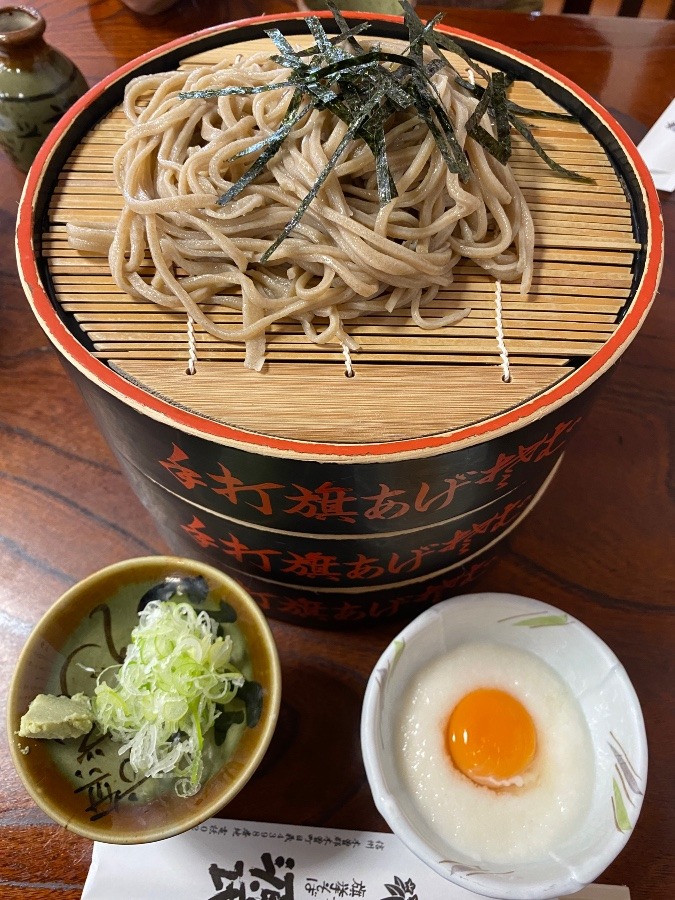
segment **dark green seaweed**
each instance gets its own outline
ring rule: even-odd
[[[574,121],[573,116],[524,108],[508,99],[507,93],[513,79],[500,71],[492,74],[476,63],[456,41],[435,29],[443,17],[440,13],[425,24],[407,0],[400,0],[409,43],[403,54],[380,50],[379,46],[364,48],[356,37],[369,27],[365,22],[351,28],[333,0],[326,0],[340,34],[328,35],[318,17],[308,15],[306,22],[315,44],[297,52],[277,28],[266,31],[279,52],[272,60],[291,71],[286,81],[272,85],[210,89],[180,93],[180,99],[212,99],[220,96],[256,94],[279,89],[294,90],[281,126],[271,135],[256,142],[234,158],[259,154],[248,170],[217,200],[221,206],[235,199],[263,170],[280,149],[289,133],[312,109],[327,109],[347,125],[347,132],[286,226],[260,258],[264,263],[297,226],[352,140],[363,139],[374,155],[380,205],[387,205],[398,194],[387,156],[386,123],[393,114],[410,110],[425,122],[449,171],[465,182],[472,176],[468,160],[431,78],[445,66],[453,72],[456,85],[477,99],[477,106],[466,124],[467,134],[503,165],[507,163],[512,153],[511,130],[518,132],[554,173],[572,180],[592,184],[593,180],[559,165],[545,152],[521,116]],[[485,82],[484,86],[464,79],[445,57],[443,50],[456,54]],[[429,47],[435,56],[430,62],[424,63],[424,49]],[[482,123],[487,115],[493,126],[494,136]]]
[[[548,155],[538,142],[527,125],[514,116],[510,116],[510,120],[513,126],[517,130],[540,157],[553,171],[564,177],[577,182],[591,184],[595,183],[594,179],[588,177],[567,169],[559,164]]]
[[[298,224],[312,201],[317,195],[321,187],[332,171],[348,145],[355,137],[360,127],[367,119],[383,98],[384,91],[380,90],[363,108],[359,116],[355,118],[333,154],[309,191],[301,202],[296,212],[280,234],[263,254],[260,261],[264,264],[272,254]]]
[[[272,135],[258,143],[259,147],[264,147],[263,152],[246,172],[218,201],[219,205],[224,205],[237,197],[245,187],[255,179],[279,150],[285,138],[296,122],[306,114],[308,107],[300,108],[301,96],[296,92],[293,97],[282,123],[277,131]],[[247,153],[252,152],[252,148],[247,148]]]
[[[511,142],[509,116],[506,101],[505,82],[503,73],[498,72],[493,75],[466,125],[467,133],[502,164],[506,164],[511,154]],[[491,111],[498,137],[493,137],[480,123],[487,111]]]

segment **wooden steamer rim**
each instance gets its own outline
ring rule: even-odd
[[[551,87],[567,108],[577,114],[586,128],[599,140],[625,182],[643,249],[637,253],[639,273],[624,315],[611,335],[589,358],[565,377],[513,408],[446,433],[436,433],[413,438],[362,443],[344,443],[276,437],[217,421],[173,404],[127,380],[89,352],[63,321],[42,279],[45,264],[39,252],[40,229],[55,177],[76,144],[82,113],[88,113],[88,125],[97,122],[111,93],[120,97],[130,76],[145,71],[159,71],[162,58],[189,46],[192,55],[218,46],[218,40],[236,32],[238,42],[260,36],[264,29],[274,25],[290,35],[305,25],[303,14],[292,13],[275,16],[261,16],[211,28],[174,40],[124,65],[96,85],[65,114],[42,147],[27,177],[17,217],[17,256],[22,283],[35,315],[50,339],[74,367],[97,386],[140,413],[206,440],[264,455],[341,462],[377,462],[429,457],[485,442],[525,427],[573,399],[601,376],[612,365],[635,336],[654,299],[663,263],[664,239],[659,200],[650,173],[624,130],[593,98],[567,78],[530,57],[498,43],[445,25],[439,28],[462,42],[470,54],[482,62],[509,60],[509,69]],[[382,36],[401,24],[398,17],[378,15],[368,18],[378,23]],[[318,13],[321,17],[330,18],[330,13]]]

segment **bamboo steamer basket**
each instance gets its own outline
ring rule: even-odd
[[[564,165],[591,173],[597,183],[589,187],[556,178],[517,137],[511,164],[533,212],[537,234],[533,290],[523,299],[515,285],[503,285],[502,322],[512,381],[505,383],[497,339],[494,282],[471,264],[462,264],[436,304],[440,311],[467,304],[472,312],[456,326],[421,332],[406,315],[365,317],[351,326],[364,348],[352,357],[356,377],[346,378],[341,347],[310,345],[293,324],[273,328],[268,343],[268,364],[261,374],[244,369],[242,347],[218,342],[196,329],[197,372],[189,376],[186,316],[131,299],[115,287],[104,259],[77,253],[66,245],[65,223],[114,219],[122,204],[111,174],[111,159],[125,133],[120,105],[126,83],[136,75],[203,63],[265,46],[264,29],[278,27],[296,46],[310,43],[302,14],[235,22],[179,39],[124,66],[89,91],[57,125],[29,173],[19,211],[17,241],[20,274],[35,315],[62,356],[134,488],[175,553],[203,559],[239,579],[271,617],[323,627],[364,624],[415,611],[460,590],[486,568],[505,535],[532,509],[560,464],[566,444],[586,411],[594,386],[635,336],[655,296],[663,257],[663,233],[656,190],[633,144],[609,114],[572,82],[527,56],[477,36],[444,27],[476,61],[517,77],[514,98],[526,106],[567,110],[579,123],[546,122],[538,128],[539,141]],[[371,35],[404,38],[400,18],[372,16]]]

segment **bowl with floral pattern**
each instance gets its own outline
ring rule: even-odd
[[[456,597],[440,603],[413,620],[387,647],[371,674],[363,703],[361,737],[364,762],[375,803],[394,833],[421,859],[449,881],[482,896],[518,900],[539,900],[571,894],[593,882],[623,849],[635,826],[644,796],[647,774],[647,744],[640,704],[626,671],[609,647],[584,624],[562,610],[536,600],[509,594],[484,593]]]

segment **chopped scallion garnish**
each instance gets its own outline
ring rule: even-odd
[[[204,735],[211,729],[247,682],[231,662],[232,638],[218,634],[218,623],[204,610],[195,610],[191,603],[152,600],[141,611],[138,625],[133,629],[124,662],[101,673],[95,690],[94,705],[95,719],[100,729],[122,744],[119,754],[129,753],[130,766],[138,773],[147,777],[170,776],[176,778],[176,791],[182,796],[191,796],[200,789],[203,770]]]

